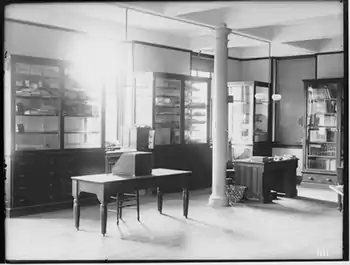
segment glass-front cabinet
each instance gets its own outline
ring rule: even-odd
[[[15,112],[15,132],[14,139],[15,151],[26,150],[60,149],[60,70],[59,66],[54,66],[44,63],[40,64],[36,62],[31,63],[19,62],[12,63],[12,87],[14,98]]]
[[[271,155],[271,123],[270,119],[271,105],[271,93],[269,83],[254,81],[250,82],[228,82],[228,90],[229,96],[233,96],[233,102],[229,104],[228,108],[229,110],[228,138],[231,144],[231,153],[233,159],[241,159],[253,156],[267,155]]]
[[[102,148],[102,108],[103,86],[92,82],[84,72],[77,72],[72,63],[55,60],[12,55],[10,63],[11,67],[11,96],[10,100],[12,105],[10,113],[13,113],[14,120],[11,124],[13,130],[14,151],[35,150],[53,150],[79,148]]]
[[[336,175],[337,167],[342,166],[343,156],[343,146],[342,142],[343,122],[342,116],[343,108],[343,86],[342,79],[321,79],[317,80],[304,80],[306,99],[306,119],[305,134],[304,153],[305,159],[303,171],[303,181],[323,183],[336,183]]]
[[[155,145],[173,145],[197,143],[208,143],[209,119],[208,115],[209,111],[209,96],[211,79],[205,78],[163,73],[138,73],[134,75],[134,103],[133,101],[134,109],[133,125],[144,125],[153,127],[155,131]]]

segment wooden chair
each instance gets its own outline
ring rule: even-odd
[[[137,220],[140,221],[140,215],[139,196],[139,192],[137,189],[136,191],[132,191],[123,193],[116,194],[116,196],[112,196],[111,199],[115,201],[117,205],[117,209],[116,210],[110,209],[108,209],[108,211],[117,213],[117,225],[119,225],[119,219],[122,219],[122,210],[123,208],[132,207],[136,206],[137,212]],[[106,156],[106,161],[105,165],[106,167],[105,169],[107,174],[111,173],[112,172],[112,168],[120,156],[120,153],[112,154],[114,153],[107,153]]]

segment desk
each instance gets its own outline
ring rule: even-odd
[[[170,185],[168,183],[173,183],[177,185],[181,185],[183,189],[183,214],[187,219],[189,202],[188,179],[191,175],[191,171],[187,171],[167,169],[158,168],[152,170],[152,175],[144,176],[120,176],[109,174],[103,174],[80,176],[71,177],[72,181],[73,210],[74,225],[79,231],[80,213],[79,196],[81,192],[85,192],[95,194],[100,203],[101,234],[104,236],[106,234],[107,220],[107,205],[110,200],[111,196],[118,196],[118,193],[121,193],[135,189],[143,189],[157,187],[157,199],[158,211],[162,214],[163,195],[161,189],[162,186]]]
[[[297,180],[296,172],[298,161],[297,157],[285,160],[264,162],[258,160],[250,159],[234,160],[235,176],[235,184],[248,187],[247,192],[249,197],[255,197],[261,202],[265,203],[273,201],[270,192],[272,190],[282,193],[291,198],[297,196],[297,190],[296,186]]]

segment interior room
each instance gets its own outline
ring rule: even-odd
[[[348,22],[342,1],[238,1],[210,2],[129,2],[8,4],[5,8],[4,37],[4,171],[6,216],[5,223],[6,259],[14,261],[51,260],[93,260],[98,261],[153,260],[348,260],[348,233],[343,230],[348,220],[348,142],[343,137],[349,133],[344,117],[344,99],[348,100],[344,27]]]

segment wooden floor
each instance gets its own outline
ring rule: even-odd
[[[141,223],[137,222],[135,209],[126,209],[123,214],[124,220],[117,229],[116,216],[111,212],[108,217],[107,234],[106,238],[100,237],[99,206],[82,207],[81,216],[81,232],[74,231],[71,210],[66,210],[40,214],[6,220],[6,251],[7,259],[15,260],[82,260],[171,259],[309,259],[342,258],[342,215],[336,208],[336,196],[330,189],[316,190],[305,187],[299,187],[299,198],[293,199],[281,198],[272,204],[245,203],[232,207],[213,209],[208,206],[209,190],[192,192],[190,201],[189,220],[182,217],[182,203],[180,194],[172,194],[164,197],[163,216],[158,213],[156,207],[156,197],[143,197],[141,207]],[[326,253],[328,257],[319,257],[322,252]]]

